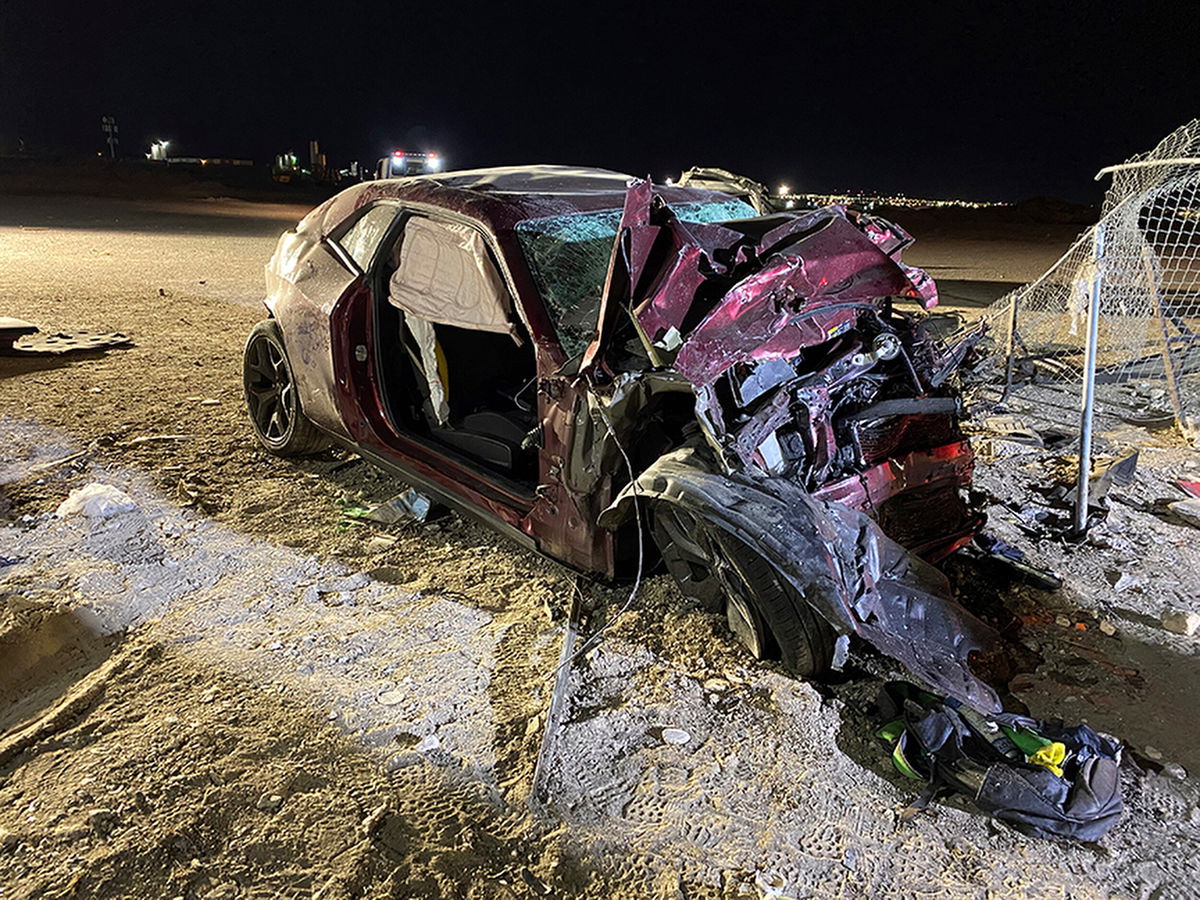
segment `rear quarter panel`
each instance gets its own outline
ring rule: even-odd
[[[303,413],[321,428],[337,435],[349,437],[335,401],[335,376],[331,342],[330,313],[335,303],[360,277],[346,268],[321,241],[319,230],[305,228],[301,227],[282,236],[273,257],[266,267],[267,307],[278,323],[294,375]]]

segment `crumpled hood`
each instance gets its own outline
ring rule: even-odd
[[[697,385],[709,384],[737,360],[783,358],[833,334],[852,319],[854,303],[872,303],[883,297],[910,297],[928,310],[937,304],[936,285],[924,271],[904,264],[899,257],[913,239],[896,225],[835,205],[794,216],[756,237],[724,225],[683,223],[656,197],[649,181],[636,181],[628,191],[601,308],[599,337],[584,359],[585,367],[598,358],[617,306],[629,305],[650,344],[669,352],[680,347],[674,366]],[[696,323],[696,308],[717,290],[725,296]]]

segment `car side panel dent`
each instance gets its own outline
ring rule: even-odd
[[[702,521],[722,529],[755,548],[839,631],[856,633],[885,654],[901,662],[926,683],[981,710],[1000,711],[997,694],[971,671],[968,663],[971,652],[989,653],[998,645],[999,635],[955,601],[945,575],[886,536],[874,521],[863,512],[815,498],[787,478],[755,477],[741,472],[713,473],[698,458],[695,449],[685,448],[660,457],[601,514],[599,524],[612,529],[632,512],[633,497],[680,504]]]
[[[302,409],[307,417],[324,430],[341,437],[348,437],[349,433],[337,406],[330,317],[334,306],[361,276],[349,271],[319,240],[313,240],[310,234],[290,232],[283,235],[268,267],[267,283],[268,293],[267,306],[280,325],[291,366],[294,371]]]

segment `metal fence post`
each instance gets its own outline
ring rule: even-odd
[[[1019,291],[1014,291],[1011,295],[1011,306],[1008,319],[1007,352],[1006,357],[1005,386],[1000,398],[1001,403],[1006,402],[1012,388],[1014,375],[1017,334]]]
[[[1104,224],[1096,225],[1094,248],[1095,272],[1091,290],[1081,410],[1079,467],[1074,515],[1074,530],[1077,535],[1086,534],[1087,527],[1089,480],[1091,466],[1093,417],[1095,393],[1095,378],[1098,349],[1098,329],[1100,310],[1101,291],[1103,279],[1102,262],[1104,251]]]

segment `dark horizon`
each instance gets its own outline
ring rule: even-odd
[[[552,6],[414,9],[387,18],[376,5],[348,11],[300,2],[265,9],[218,3],[187,9],[88,8],[53,23],[29,0],[11,0],[0,9],[0,144],[23,138],[31,151],[93,153],[104,149],[99,117],[112,114],[120,125],[122,155],[140,156],[154,139],[167,138],[181,155],[244,157],[263,163],[290,148],[306,159],[308,139],[317,138],[332,165],[358,160],[369,168],[392,147],[438,150],[454,168],[548,162],[600,166],[663,179],[693,165],[717,165],[764,182],[813,192],[862,190],[930,197],[1011,200],[1041,195],[1095,203],[1105,186],[1091,181],[1098,169],[1150,148],[1167,133],[1195,117],[1199,66],[1192,53],[1200,10],[1163,7],[1050,9],[1032,4],[1009,4],[1000,18],[975,9],[910,5],[891,17],[847,13],[804,4],[764,4],[754,16],[715,5],[693,4],[685,13],[616,2],[596,11]]]

